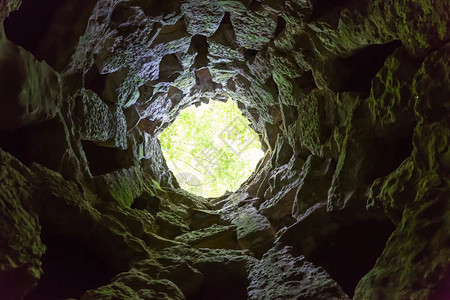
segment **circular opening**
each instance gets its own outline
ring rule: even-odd
[[[191,193],[205,197],[217,197],[222,195],[227,191],[234,192],[254,171],[259,160],[263,157],[264,153],[261,149],[261,144],[257,133],[249,127],[249,122],[242,114],[234,100],[228,99],[226,103],[210,100],[208,104],[203,104],[198,107],[192,106],[182,110],[174,122],[158,136],[164,156],[170,169],[174,174],[181,187]]]

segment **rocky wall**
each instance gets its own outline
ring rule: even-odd
[[[450,295],[449,193],[450,147],[450,4],[448,0],[361,0],[303,0],[265,1],[132,0],[64,1],[0,0],[0,299],[433,299],[447,299]],[[262,140],[265,156],[253,174],[237,191],[210,200],[182,191],[166,164],[157,137],[185,107],[214,99],[224,100],[233,98]]]

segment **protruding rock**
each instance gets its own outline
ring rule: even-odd
[[[323,160],[313,155],[310,155],[303,166],[300,177],[300,181],[292,211],[293,217],[299,217],[315,204],[323,202],[327,200],[328,193],[331,183],[331,176],[332,166],[330,160],[323,161]]]
[[[249,249],[260,255],[268,248],[271,246],[275,236],[275,231],[267,218],[261,214],[253,207],[249,206],[249,207],[239,209],[231,221],[237,228],[237,238],[240,246],[245,249]]]
[[[161,258],[151,259],[142,261],[134,265],[134,268],[146,274],[153,276],[158,279],[166,279],[171,281],[177,285],[181,290],[186,298],[187,297],[197,294],[203,282],[203,274],[186,262],[178,259],[166,257]]]
[[[450,256],[450,250],[448,244],[448,228],[449,222],[448,191],[443,194],[434,189],[422,196],[422,204],[415,208],[407,207],[398,226],[388,241],[382,255],[377,261],[374,268],[363,278],[357,286],[354,299],[377,299],[389,297],[396,298],[406,295],[411,298],[426,299],[444,299],[448,297],[448,282],[449,278],[448,263]]]
[[[185,243],[194,247],[195,248],[228,249],[234,249],[238,248],[238,243],[237,245],[235,226],[227,226],[213,225],[213,226],[206,228],[189,232],[178,236],[175,239],[175,241]]]
[[[249,276],[250,280],[249,291],[249,299],[325,299],[347,300],[350,299],[336,282],[321,268],[306,260],[304,256],[294,256],[294,250],[290,247],[286,247],[279,249],[275,247],[264,254],[260,262],[259,262],[252,267]]]
[[[140,168],[136,167],[132,167],[127,169],[123,169],[99,176],[95,178],[95,183],[97,191],[105,200],[112,201],[123,207],[130,207],[134,199],[141,195],[145,186],[142,172]]]
[[[181,5],[181,10],[185,13],[185,17],[187,24],[187,32],[192,35],[199,35],[210,36],[216,31],[219,26],[224,13],[221,7],[216,0],[212,1],[198,1],[186,0]]]
[[[3,299],[21,299],[33,289],[36,285],[43,272],[41,265],[41,258],[44,253],[46,248],[43,244],[40,238],[41,228],[35,208],[36,204],[32,198],[33,187],[29,180],[31,176],[30,170],[8,154],[0,150],[0,229],[0,238],[2,242],[0,246],[0,294]]]
[[[59,75],[50,67],[46,63],[37,61],[32,54],[28,52],[21,47],[9,41],[0,32],[0,80],[2,84],[0,86],[0,102],[2,106],[0,113],[0,129],[12,130],[17,129],[30,124],[44,121],[55,117],[62,104],[62,99],[60,81]]]
[[[109,142],[113,148],[114,147],[125,149],[127,148],[126,134],[127,130],[126,122],[122,108],[112,104],[107,104],[101,100],[99,96],[90,90],[83,90],[74,96],[73,100],[75,103],[75,117],[80,129],[80,134],[82,139],[98,142]]]
[[[184,300],[185,298],[181,290],[172,282],[166,279],[159,279],[161,280],[154,279],[144,273],[134,270],[117,275],[114,279],[112,283],[98,288],[94,290],[87,291],[81,298],[83,300],[96,300],[98,299],[105,300],[113,298],[115,299],[122,300],[137,298],[138,299],[165,299]]]
[[[165,211],[162,211],[157,213],[157,221],[161,228],[159,234],[164,237],[169,238],[173,238],[189,231],[189,227],[182,218],[174,213],[169,212]]]
[[[199,209],[193,209],[191,213],[190,220],[191,218],[190,229],[192,230],[196,230],[206,228],[219,223],[220,219],[220,214],[216,212],[211,210],[211,211]]]
[[[276,26],[276,23],[267,12],[254,12],[247,10],[241,2],[237,1],[224,1],[220,3],[225,11],[230,13],[231,24],[232,24],[236,37],[236,41],[239,46],[252,49],[259,50],[271,39],[273,38]]]

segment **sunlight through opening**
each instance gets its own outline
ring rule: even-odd
[[[257,133],[249,127],[249,122],[238,108],[235,101],[229,99],[226,103],[210,100],[210,104],[203,104],[198,107],[192,106],[182,110],[174,122],[158,136],[164,156],[170,169],[174,174],[181,187],[191,193],[205,197],[217,197],[222,195],[227,191],[234,192],[254,171],[258,162],[262,158],[264,153],[261,149],[261,144]]]

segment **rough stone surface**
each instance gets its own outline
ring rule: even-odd
[[[447,239],[448,223],[448,192],[435,194],[437,190],[431,190],[424,197],[423,202],[414,204],[415,208],[406,208],[398,226],[388,241],[385,249],[372,270],[361,280],[356,289],[355,298],[364,299],[372,299],[387,298],[392,299],[406,297],[422,299],[444,299],[449,296],[448,283],[449,274],[448,265],[448,249],[445,245]],[[397,291],[391,294],[393,290]],[[434,292],[437,288],[438,292]]]
[[[198,292],[203,282],[203,275],[200,271],[196,269],[190,264],[185,261],[174,259],[167,257],[162,257],[160,258],[143,260],[143,261],[136,263],[134,267],[138,270],[146,274],[153,276],[158,279],[166,279],[175,283],[182,291],[185,297],[195,294]]]
[[[175,240],[181,242],[185,243],[194,247],[195,248],[230,249],[234,249],[238,248],[237,245],[235,228],[232,226],[227,226],[213,225],[213,226],[199,230],[189,232],[176,237]]]
[[[267,218],[261,214],[253,207],[249,206],[250,207],[242,207],[233,217],[231,221],[237,228],[237,239],[240,246],[244,249],[249,249],[261,254],[261,248],[267,248],[273,240],[275,235],[275,231]]]
[[[191,1],[183,1],[181,8],[185,15],[187,22],[187,32],[192,35],[198,35],[211,36],[218,28],[223,17],[224,13],[222,8],[217,1]]]
[[[449,199],[450,141],[450,12],[448,0],[405,0],[329,1],[321,0],[249,1],[227,0],[201,1],[162,1],[120,0],[0,1],[0,299],[12,299],[292,299],[448,299],[450,288]],[[173,122],[182,109],[213,99],[224,100],[232,97],[260,137],[265,155],[252,176],[236,191],[211,200],[182,191],[164,159],[157,136]]]
[[[0,260],[0,289],[2,298],[7,299],[21,299],[33,289],[36,285],[43,272],[41,265],[41,258],[46,249],[39,236],[41,229],[39,223],[38,216],[34,208],[32,197],[33,192],[29,180],[31,173],[27,168],[18,161],[0,149],[0,188],[1,192],[0,197],[0,228],[2,229],[0,233],[1,240],[0,249],[1,253]]]
[[[7,17],[10,12],[18,9],[21,3],[21,0],[12,1],[2,0],[0,3],[0,16],[3,20],[3,18]]]
[[[41,211],[39,216],[41,221],[54,230],[57,235],[64,236],[77,239],[97,255],[111,267],[116,270],[126,270],[132,262],[143,259],[152,253],[142,240],[132,234],[132,230],[126,228],[114,213],[102,213],[93,206],[97,196],[89,191],[82,191],[74,182],[65,180],[57,173],[35,164],[32,169],[37,175],[36,186],[46,186],[46,190],[41,190],[37,198],[40,202]]]
[[[350,299],[339,286],[324,270],[305,260],[303,256],[297,257],[291,254],[293,249],[286,247],[282,249],[273,248],[266,252],[259,263],[252,268],[249,275],[251,281],[249,287],[249,299],[284,299],[288,298],[305,299]]]
[[[50,67],[44,62],[40,62],[30,53],[21,47],[11,42],[0,31],[0,79],[2,83],[0,90],[0,100],[2,104],[2,109],[0,115],[0,129],[5,130],[14,130],[30,124],[44,121],[55,117],[61,107],[62,97],[61,93],[60,76]]]
[[[149,276],[138,271],[133,270],[125,273],[121,273],[112,279],[113,282],[105,286],[100,287],[97,289],[86,292],[81,299],[85,300],[102,299],[111,299],[112,295],[116,299],[144,299],[148,300],[153,299],[169,299],[180,300],[185,299],[180,289],[175,284],[168,280],[164,279],[157,280],[153,279]]]
[[[168,248],[160,253],[163,257],[162,261],[166,260],[173,261],[184,261],[203,274],[203,280],[199,290],[196,295],[200,298],[207,298],[211,295],[220,299],[247,299],[246,290],[249,282],[248,279],[249,270],[258,260],[248,255],[250,253],[240,250],[214,249],[201,249],[187,248],[183,246],[176,247]]]
[[[124,114],[121,108],[113,105],[109,105],[103,102],[96,94],[89,90],[85,91],[81,91],[79,95],[76,95],[74,100],[76,108],[76,118],[79,123],[81,139],[99,142],[104,142],[112,140],[112,146],[119,148],[127,149],[126,132],[127,128]]]
[[[106,174],[95,178],[95,182],[98,193],[106,200],[112,201],[123,207],[129,207],[135,198],[141,195],[145,186],[143,175],[139,167],[133,167],[128,169],[123,169]]]
[[[180,216],[173,212],[161,211],[163,212],[158,212],[157,217],[157,221],[161,229],[160,234],[161,236],[169,238],[173,238],[189,231],[189,227]]]
[[[211,226],[220,222],[220,214],[213,211],[197,209],[193,209],[191,215],[190,229],[192,230],[196,230],[206,228]]]
[[[316,204],[326,201],[327,199],[328,190],[331,184],[330,171],[332,171],[332,167],[329,160],[323,161],[319,158],[312,155],[308,157],[308,158],[302,168],[299,186],[296,195],[295,201],[292,210],[293,217],[298,217],[305,213],[307,209]]]

